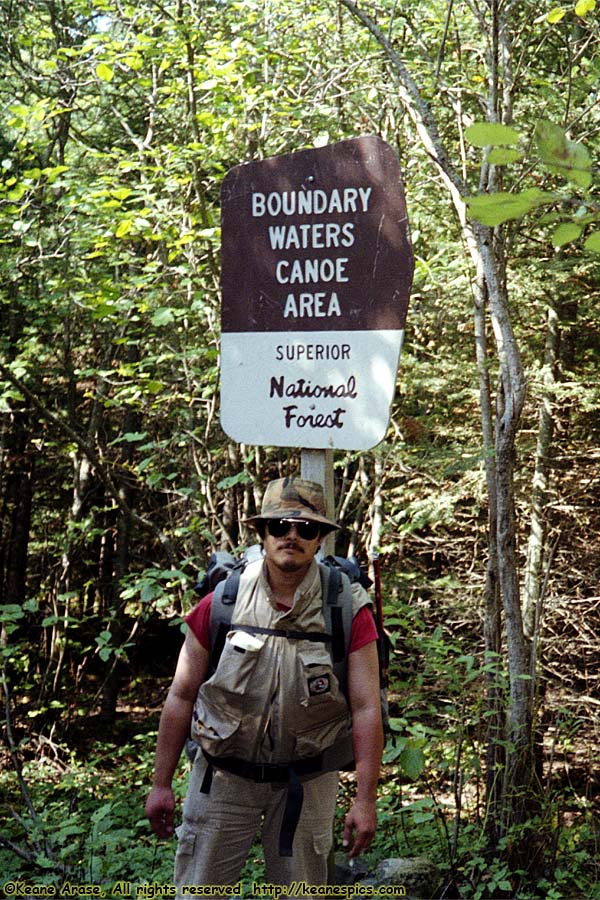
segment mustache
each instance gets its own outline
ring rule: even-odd
[[[301,546],[297,543],[293,541],[287,541],[283,544],[282,549],[286,549],[301,550]]]

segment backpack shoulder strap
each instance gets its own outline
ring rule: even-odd
[[[323,611],[326,631],[332,635],[331,650],[333,669],[342,690],[347,695],[347,664],[350,642],[352,622],[352,590],[349,578],[336,566],[321,562],[320,567],[323,597]]]
[[[216,670],[231,623],[233,611],[237,597],[242,568],[234,568],[225,580],[219,582],[214,589],[211,603],[210,620],[210,661],[209,670],[211,674]]]

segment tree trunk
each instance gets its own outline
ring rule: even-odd
[[[549,305],[547,313],[547,328],[539,419],[531,504],[530,533],[528,545],[523,598],[523,619],[525,633],[529,639],[533,640],[540,611],[543,558],[547,528],[546,515],[551,467],[551,456],[554,427],[553,405],[555,394],[555,383],[560,341],[558,316],[554,308]]]
[[[133,489],[128,481],[127,472],[132,462],[134,453],[133,444],[127,441],[122,445],[121,458],[121,465],[124,475],[119,476],[120,480],[118,491],[120,501],[115,509],[116,521],[113,564],[107,594],[109,601],[107,612],[108,621],[105,627],[111,632],[111,645],[114,651],[108,659],[108,669],[102,688],[101,719],[111,726],[115,720],[123,665],[119,650],[126,641],[128,630],[124,617],[124,602],[121,596],[122,582],[129,569],[130,543],[133,521],[128,511],[132,509]],[[140,430],[140,414],[135,408],[127,407],[123,419],[122,433],[126,434]],[[139,361],[139,346],[137,342],[127,343],[127,363],[133,365]]]
[[[30,440],[28,416],[23,412],[18,411],[12,417],[11,426],[3,437],[3,455],[5,459],[4,469],[0,482],[2,490],[0,513],[0,602],[7,604],[22,604],[26,598],[27,563],[32,507],[33,456],[29,448]]]
[[[486,801],[488,834],[495,844],[500,837],[497,823],[501,821],[503,782],[497,775],[504,770],[506,758],[504,737],[505,725],[501,659],[502,643],[502,607],[498,575],[496,472],[494,445],[494,418],[491,399],[490,364],[486,323],[487,291],[483,272],[479,272],[475,288],[474,321],[475,345],[478,373],[484,459],[488,500],[488,551],[484,595],[484,649],[488,723],[487,730],[486,763]]]
[[[22,604],[26,597],[27,564],[32,508],[34,456],[31,444],[32,416],[26,399],[21,402],[15,401],[13,414],[3,416],[0,434],[0,509],[0,603],[11,604]],[[8,356],[14,358],[16,346],[21,336],[25,316],[20,307],[17,286],[10,282],[8,288],[12,309],[8,317]]]
[[[508,756],[502,817],[506,828],[513,821],[521,821],[532,781],[531,722],[532,692],[529,680],[528,650],[522,624],[516,550],[514,483],[515,440],[525,395],[525,380],[519,352],[512,327],[506,289],[506,261],[501,240],[491,229],[469,221],[465,199],[469,194],[468,188],[457,173],[441,139],[436,118],[400,55],[373,18],[352,0],[340,0],[377,41],[385,54],[398,87],[399,97],[414,125],[417,134],[448,190],[463,230],[465,242],[477,273],[478,296],[475,314],[480,317],[479,336],[483,334],[483,310],[488,314],[495,340],[499,382],[493,428],[494,465],[487,468],[490,509],[490,551],[488,563],[485,631],[487,653],[499,645],[499,614],[497,598],[501,596],[506,628],[510,695],[508,714]],[[502,96],[499,87],[500,50],[510,57],[509,35],[494,0],[489,8],[490,20],[486,20],[487,11],[481,11],[480,24],[485,31],[489,49],[487,113],[488,122],[501,121]],[[495,170],[483,162],[480,180],[481,190],[494,190]],[[491,420],[491,401],[487,410],[488,388],[480,375],[480,385],[484,399],[482,414],[485,430]],[[493,720],[498,728],[497,691],[493,690],[489,698]],[[491,432],[483,430],[486,456],[491,448]],[[489,750],[489,761],[497,762],[499,747]],[[488,786],[499,776],[495,767],[488,775]],[[495,789],[490,799],[496,808],[498,796]],[[510,60],[503,59],[503,64],[508,73]]]
[[[508,713],[508,746],[503,819],[506,826],[523,820],[533,776],[532,731],[532,686],[529,680],[529,653],[522,622],[517,560],[514,481],[515,440],[525,397],[525,380],[519,351],[512,330],[505,287],[506,281],[504,255],[494,243],[490,229],[478,225],[474,230],[487,290],[489,311],[496,342],[499,370],[495,422],[495,464],[496,540],[498,560],[498,584],[503,607],[507,644],[510,697]]]

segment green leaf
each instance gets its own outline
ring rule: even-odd
[[[115,235],[117,238],[126,236],[131,231],[133,223],[132,219],[123,219],[119,224],[115,232]]]
[[[144,581],[141,588],[140,597],[142,603],[150,603],[155,597],[161,593],[161,586],[152,581]]]
[[[219,490],[224,490],[233,487],[234,485],[252,483],[252,476],[247,471],[241,471],[236,475],[227,477],[223,479],[216,485]]]
[[[494,194],[478,195],[467,200],[469,211],[473,218],[485,225],[492,227],[499,225],[506,221],[519,218],[541,205],[552,202],[555,198],[553,194],[534,188],[518,193],[499,192]]]
[[[591,170],[592,160],[587,148],[582,144],[568,139],[563,129],[551,122],[543,120],[537,123],[535,130],[535,138],[541,159],[551,172],[561,175],[578,186],[585,189],[590,186],[592,178]]]
[[[131,443],[139,442],[146,439],[148,435],[148,432],[128,432],[122,435],[121,440],[126,442]]]
[[[0,621],[10,622],[22,618],[24,614],[22,607],[17,604],[4,604],[0,606]]]
[[[106,82],[110,82],[114,76],[114,71],[111,66],[104,63],[99,63],[96,68],[97,77]]]
[[[596,0],[578,0],[578,1],[575,7],[575,12],[578,17],[584,18],[587,14],[595,9],[596,5]]]
[[[55,861],[48,858],[40,853],[35,856],[35,865],[43,869],[55,869],[56,865]]]
[[[123,188],[114,189],[110,191],[111,196],[121,201],[126,199],[130,197],[133,192],[130,188],[122,187]]]
[[[424,824],[431,821],[435,819],[435,814],[432,812],[416,812],[413,816],[413,821],[415,825]]]
[[[559,247],[578,239],[580,236],[582,231],[582,227],[573,223],[562,223],[554,230],[552,237],[552,243],[554,247]]]
[[[600,232],[592,232],[587,238],[584,244],[585,249],[600,253]]]
[[[548,23],[552,24],[556,24],[562,20],[566,14],[567,10],[561,7],[555,7],[548,13],[547,18]]]
[[[402,752],[400,756],[399,763],[404,773],[413,781],[417,780],[425,766],[425,760],[423,752],[420,747],[418,747],[413,744],[409,744]]]
[[[498,123],[475,122],[465,130],[465,136],[468,141],[475,146],[483,148],[489,146],[512,146],[517,145],[520,141],[520,136],[518,132],[511,127]]]
[[[167,307],[158,308],[153,314],[151,320],[153,325],[158,326],[168,325],[172,323],[175,317],[172,309]]]
[[[143,58],[139,55],[133,53],[123,58],[123,63],[129,68],[134,71],[140,70],[143,66]]]
[[[7,193],[7,199],[14,202],[18,202],[26,193],[28,189],[27,185],[22,182],[15,187]]]
[[[520,151],[508,148],[494,148],[488,153],[487,160],[490,164],[499,165],[504,165],[516,162],[523,158],[523,154]]]

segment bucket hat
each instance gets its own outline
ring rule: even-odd
[[[340,529],[339,525],[327,518],[326,514],[323,487],[317,483],[292,476],[275,480],[268,483],[264,494],[260,513],[245,520],[251,523],[274,518],[296,518],[319,522],[329,530]]]

